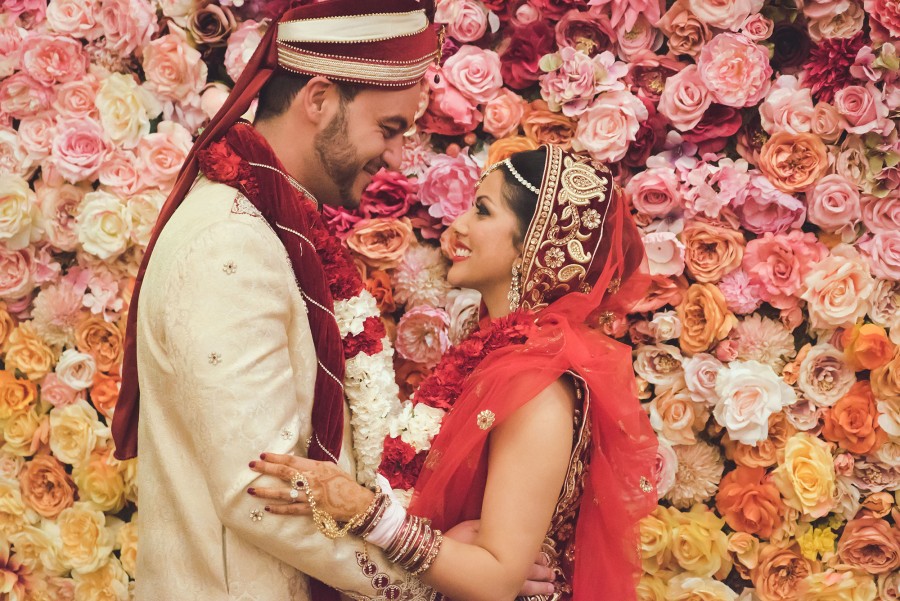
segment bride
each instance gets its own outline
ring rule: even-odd
[[[637,399],[629,347],[603,335],[599,326],[625,312],[642,294],[642,244],[623,197],[605,166],[552,145],[514,155],[486,169],[473,207],[451,226],[452,265],[447,278],[454,285],[480,291],[487,314],[478,332],[449,352],[416,394],[415,402],[451,406],[419,475],[408,511],[392,497],[386,479],[375,493],[359,485],[333,464],[265,452],[252,469],[281,478],[289,487],[251,489],[249,493],[269,501],[266,510],[278,514],[311,514],[325,536],[355,535],[385,549],[387,557],[454,601],[514,599],[537,553],[542,550],[556,577],[556,592],[531,599],[634,600],[639,567],[637,522],[657,504],[650,476],[656,453],[656,438]],[[481,520],[469,533],[444,537],[440,532],[469,520]]]

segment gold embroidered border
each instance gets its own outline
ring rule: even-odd
[[[278,42],[278,63],[285,68],[329,76],[367,81],[379,81],[389,85],[422,77],[437,55],[437,50],[420,59],[409,61],[375,61],[337,55],[329,55],[300,50]]]

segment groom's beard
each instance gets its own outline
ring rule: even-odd
[[[314,137],[314,147],[324,170],[337,187],[340,196],[339,201],[342,206],[350,205],[355,207],[358,203],[359,199],[352,197],[352,188],[355,181],[364,166],[349,138],[346,110],[342,102],[338,112],[328,125]]]

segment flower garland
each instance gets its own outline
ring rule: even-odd
[[[388,432],[387,417],[395,407],[400,392],[394,380],[393,349],[380,316],[376,300],[366,289],[351,257],[338,238],[329,231],[311,202],[302,202],[298,204],[309,222],[309,239],[322,263],[325,276],[334,304],[334,315],[342,338],[345,361],[344,391],[351,411],[351,423],[358,482],[374,486],[376,468],[381,461],[382,441]],[[203,171],[210,179],[238,188],[251,197],[259,190],[250,164],[236,153],[224,138],[212,144],[201,156]]]
[[[530,312],[517,311],[507,316],[496,319],[444,354],[441,362],[431,374],[423,380],[413,397],[402,405],[400,412],[390,420],[390,434],[384,441],[384,448],[379,472],[385,476],[395,490],[401,491],[407,500],[418,478],[433,440],[439,432],[444,415],[453,407],[465,384],[467,378],[491,352],[510,345],[524,343],[535,319]]]

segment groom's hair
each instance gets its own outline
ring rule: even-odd
[[[260,92],[255,120],[260,121],[276,117],[287,111],[296,96],[312,78],[312,76],[280,72],[272,76],[270,80],[265,84]],[[352,101],[364,86],[332,80],[340,95],[342,105]]]

